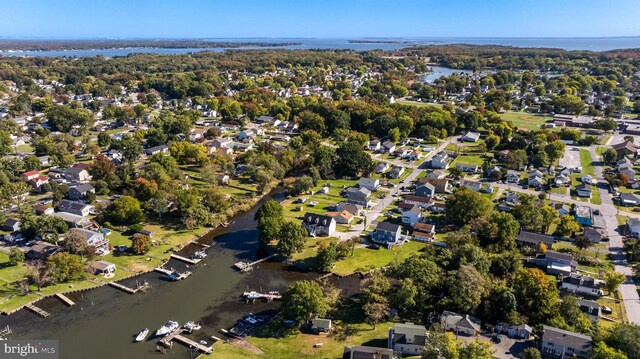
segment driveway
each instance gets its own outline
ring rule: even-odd
[[[578,147],[574,146],[566,146],[563,157],[559,159],[559,165],[568,168],[572,168],[581,167],[580,156],[580,152]]]

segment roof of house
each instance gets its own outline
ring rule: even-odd
[[[548,260],[554,260],[573,261],[574,259],[573,255],[568,253],[562,253],[554,251],[547,251],[545,254],[545,258]]]
[[[589,351],[593,344],[592,338],[589,336],[572,332],[554,327],[543,325],[543,335],[542,337],[543,341],[551,342],[555,344],[583,351]]]
[[[640,219],[636,218],[628,218],[627,224],[632,227],[640,226]]]
[[[475,139],[476,140],[480,137],[480,133],[474,132],[467,132],[464,137],[469,138]]]
[[[94,190],[94,187],[90,184],[81,184],[77,186],[76,186],[70,189],[73,189],[81,193],[83,193]]]
[[[321,215],[308,212],[307,212],[304,217],[303,221],[306,223],[311,224],[326,226],[330,225],[332,221],[336,221],[332,217],[325,215]]]
[[[434,227],[432,224],[425,223],[421,222],[416,222],[413,227],[414,230],[426,231],[431,232],[429,231],[433,231]]]
[[[90,267],[96,270],[100,271],[104,271],[111,267],[115,266],[114,264],[106,261],[103,261],[99,260],[101,261],[96,261],[91,264]]]
[[[479,319],[471,316],[467,314],[463,315],[458,314],[453,312],[445,311],[441,314],[446,324],[450,325],[454,325],[465,328],[472,329],[479,331],[481,330],[481,323]]]
[[[396,323],[394,326],[394,335],[393,342],[402,344],[407,343],[407,339],[410,338],[410,342],[415,345],[424,345],[426,341],[426,330],[425,326],[421,325],[417,325],[412,323]]]
[[[394,353],[392,349],[376,347],[362,346],[345,346],[343,355],[343,359],[394,359]]]
[[[405,201],[409,201],[423,203],[428,204],[434,201],[432,198],[419,196],[413,195],[406,195],[405,197]]]
[[[541,242],[549,245],[553,245],[555,239],[551,236],[544,234],[521,230],[517,237],[517,241],[522,242],[534,244],[536,245]]]
[[[576,186],[576,190],[579,191],[589,192],[589,194],[592,190],[592,186],[590,184],[580,183],[580,184]]]
[[[622,150],[626,150],[632,153],[637,152],[638,148],[633,142],[629,141],[624,141],[624,142],[612,145],[612,148],[618,152]]]
[[[332,320],[331,319],[319,318],[314,318],[316,319],[312,319],[312,324],[314,327],[325,328],[331,328],[332,324]]]
[[[408,212],[412,212],[417,215],[421,213],[420,207],[416,205],[413,205],[413,206],[409,208],[404,210],[403,213]]]
[[[396,232],[400,229],[400,225],[391,223],[390,222],[382,221],[384,222],[379,222],[377,225],[376,230],[380,230],[392,232]]]
[[[579,299],[578,303],[581,310],[582,311],[590,315],[595,316],[599,316],[600,314],[600,305],[596,301],[584,299]]]
[[[347,210],[344,210],[340,211],[328,212],[327,211],[326,216],[333,217],[341,216],[347,219],[353,218],[353,214]]]
[[[62,209],[81,211],[87,208],[87,207],[91,207],[90,205],[83,203],[80,202],[67,200],[65,199],[66,200],[61,200],[58,204],[58,209],[60,210],[64,210]]]
[[[587,275],[583,275],[576,273],[571,273],[570,275],[565,277],[562,279],[563,283],[571,284],[573,285],[591,288],[598,288],[598,285],[593,277]]]
[[[7,218],[4,223],[3,226],[6,226],[13,227],[16,225],[20,223],[19,219],[11,218]]]

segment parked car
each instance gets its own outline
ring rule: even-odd
[[[611,308],[606,306],[602,306],[601,309],[602,313],[607,314],[612,314],[612,310]]]
[[[502,339],[502,335],[500,334],[498,334],[493,337],[493,341],[496,343],[501,343]]]

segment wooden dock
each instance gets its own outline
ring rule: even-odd
[[[61,293],[58,293],[54,295],[56,297],[69,306],[72,306],[76,304],[70,299],[68,297]]]
[[[254,291],[248,291],[250,292],[245,292],[243,293],[243,297],[248,301],[254,301],[259,299],[263,299],[268,301],[279,300],[283,297],[282,296],[279,292],[274,292],[262,293]]]
[[[160,341],[161,344],[167,347],[172,347],[172,340],[179,342],[191,348],[195,348],[199,351],[206,354],[211,354],[212,350],[210,346],[206,346],[195,341],[191,339],[181,335],[184,329],[178,329],[168,334],[163,338]]]
[[[173,271],[174,270],[167,269],[163,267],[156,267],[154,270],[157,272],[167,275],[170,275]]]
[[[44,318],[50,316],[50,313],[32,304],[29,304],[25,305],[25,308],[31,311]]]
[[[145,291],[150,288],[150,287],[149,283],[145,282],[141,284],[136,288],[131,288],[119,283],[115,282],[109,282],[108,284],[113,287],[121,290],[127,293],[131,294],[135,294],[141,291]]]
[[[260,263],[270,259],[276,256],[278,254],[273,254],[253,262],[245,262],[241,261],[234,264],[234,267],[242,272],[246,272],[252,270],[254,266]]]
[[[171,254],[171,258],[188,263],[194,265],[198,264],[202,259],[193,259],[178,255],[174,253],[175,254]]]

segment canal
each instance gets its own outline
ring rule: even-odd
[[[10,326],[13,332],[9,339],[48,339],[59,340],[60,358],[68,359],[159,358],[189,358],[198,356],[176,342],[166,356],[156,351],[157,338],[153,338],[153,332],[169,319],[184,323],[190,320],[202,323],[202,329],[189,337],[198,341],[214,335],[221,338],[220,328],[227,328],[244,315],[277,309],[278,303],[265,303],[245,304],[239,296],[247,289],[284,291],[288,284],[296,280],[314,278],[318,274],[302,273],[285,267],[279,263],[262,263],[254,272],[242,274],[233,269],[232,265],[239,260],[255,260],[258,245],[256,224],[253,218],[257,206],[250,211],[237,216],[228,228],[214,230],[201,239],[201,243],[216,243],[207,250],[208,257],[193,268],[193,274],[182,282],[166,282],[160,273],[151,273],[127,280],[124,284],[135,286],[136,281],[148,281],[153,288],[146,293],[131,295],[108,286],[68,295],[77,304],[69,308],[58,299],[50,298],[40,301],[37,305],[50,312],[51,317],[41,318],[30,312],[22,310],[10,316],[0,317],[0,327]],[[140,343],[133,343],[133,338],[145,326],[152,331],[147,339]],[[172,259],[168,266],[183,270],[187,266]]]

